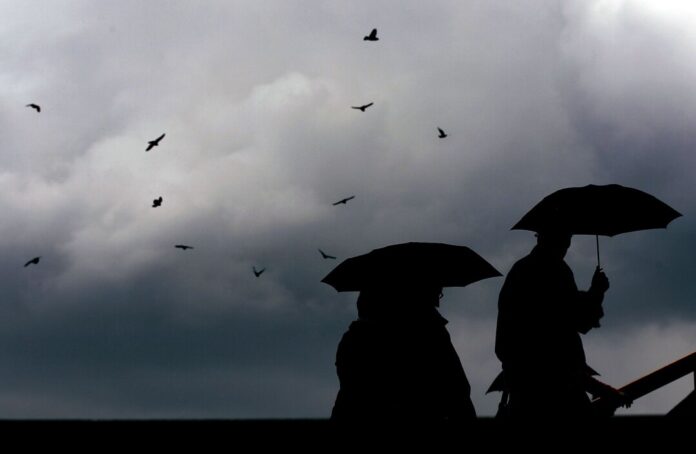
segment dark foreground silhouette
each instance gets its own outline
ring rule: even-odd
[[[539,232],[537,244],[530,254],[518,261],[509,272],[500,293],[495,351],[502,364],[504,375],[504,400],[502,410],[506,416],[517,418],[542,418],[559,417],[588,418],[592,416],[592,409],[587,392],[615,402],[616,406],[630,403],[619,391],[594,379],[592,369],[588,367],[580,334],[600,326],[599,322],[603,315],[602,302],[610,283],[604,273],[597,267],[589,291],[578,291],[572,271],[563,260],[570,244],[571,234],[561,231]]]
[[[447,322],[436,310],[440,288],[429,289],[417,287],[400,291],[389,289],[375,289],[361,292],[358,301],[359,319],[353,322],[339,344],[336,359],[336,365],[340,388],[332,413],[332,419],[339,421],[412,421],[463,420],[475,418],[476,414],[470,398],[470,386],[460,361],[445,326]]]
[[[551,452],[557,452],[571,440],[574,447],[610,447],[615,444],[618,452],[630,452],[632,446],[645,448],[646,441],[659,442],[661,452],[672,452],[669,447],[688,449],[688,435],[691,424],[679,423],[665,417],[614,417],[604,423],[572,430],[567,424],[528,425],[522,432],[491,418],[480,418],[463,424],[423,425],[383,424],[358,430],[323,419],[181,420],[145,420],[15,421],[0,421],[4,441],[11,447],[16,441],[20,446],[31,446],[54,450],[60,447],[69,448],[69,452],[90,452],[105,447],[116,450],[132,450],[135,444],[141,449],[153,448],[154,453],[168,448],[195,452],[216,451],[223,447],[239,448],[243,451],[247,447],[259,452],[293,452],[296,447],[300,453],[315,452],[327,453],[340,452],[373,452],[377,447],[382,452],[410,452],[443,452],[459,448],[466,452],[477,450],[495,450],[508,447],[519,451],[521,446],[536,448],[553,445]]]
[[[379,422],[391,424],[397,422],[410,424],[471,421],[477,416],[470,396],[471,388],[446,327],[447,322],[437,310],[444,286],[464,286],[479,280],[500,275],[491,265],[468,247],[438,243],[405,243],[374,250],[367,254],[346,259],[322,280],[340,291],[360,291],[357,303],[358,319],[351,324],[338,346],[336,364],[340,387],[331,416],[334,421],[353,423]]]

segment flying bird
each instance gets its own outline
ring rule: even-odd
[[[326,259],[336,259],[336,257],[331,255],[329,255],[324,252],[320,249],[318,249],[318,250],[323,258]]]
[[[442,129],[438,127],[437,130],[438,128],[439,133],[438,137],[441,138],[446,138],[448,136]]]
[[[369,35],[364,37],[363,39],[366,41],[378,41],[379,39],[377,36],[377,28],[373,29]]]
[[[149,141],[148,142],[148,146],[145,151],[150,151],[153,147],[158,146],[160,141],[165,137],[165,133],[164,133],[156,139]]]
[[[36,265],[37,264],[38,264],[41,257],[39,256],[40,257],[36,257],[30,260],[24,264],[24,267],[26,267],[32,264]]]
[[[174,246],[176,247],[174,248],[178,248],[184,250],[184,251],[188,249],[194,249],[194,247],[186,245],[180,244],[178,244]]]
[[[262,270],[257,270],[255,266],[253,267],[252,267],[254,274],[257,278],[265,271],[265,268],[261,269]]]
[[[39,114],[41,111],[41,107],[38,105],[34,103],[30,103],[25,106],[28,107],[35,109]]]
[[[153,208],[161,206],[163,198],[161,196],[156,199],[153,200],[153,204],[152,206]]]
[[[359,106],[351,106],[352,110],[353,109],[361,110],[363,112],[365,112],[366,109],[374,104],[374,102],[372,102],[370,103],[365,105]]]
[[[336,206],[340,204],[347,204],[347,202],[355,198],[354,194],[353,196],[348,197],[340,200],[332,204],[334,206]]]

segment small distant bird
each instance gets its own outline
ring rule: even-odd
[[[332,204],[334,206],[336,206],[340,204],[347,204],[347,202],[355,198],[354,194],[353,196],[348,197],[340,200]]]
[[[156,199],[153,200],[153,204],[152,206],[153,208],[161,206],[163,198],[161,196]]]
[[[188,249],[194,249],[194,247],[186,245],[180,244],[176,245],[175,244],[175,248],[178,248],[184,250],[184,251]]]
[[[437,130],[438,128],[439,133],[438,137],[441,138],[446,138],[448,136],[442,129],[438,127]]]
[[[373,29],[369,35],[364,37],[363,39],[366,41],[378,41],[379,39],[377,36],[377,28]]]
[[[39,256],[40,257],[36,257],[30,260],[24,264],[24,267],[26,267],[32,264],[36,265],[37,264],[38,264],[41,257]]]
[[[365,105],[359,106],[351,106],[352,110],[353,109],[361,110],[363,112],[365,112],[367,108],[373,105],[374,103],[372,102],[370,103]]]
[[[329,255],[324,252],[320,249],[318,249],[318,250],[323,258],[326,259],[336,259],[336,257],[334,256]]]
[[[41,111],[41,107],[38,105],[34,103],[30,103],[25,106],[28,107],[35,109],[39,114]]]
[[[257,278],[265,271],[265,268],[261,269],[262,270],[257,270],[255,266],[253,267],[252,267],[254,274]]]
[[[164,133],[156,139],[149,141],[148,142],[148,146],[145,151],[150,151],[153,147],[158,146],[160,141],[165,137],[165,133]]]

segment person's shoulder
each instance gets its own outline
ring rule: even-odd
[[[538,260],[531,254],[529,254],[519,259],[514,263],[509,271],[508,270],[507,276],[522,273],[531,268],[534,268],[538,266]]]

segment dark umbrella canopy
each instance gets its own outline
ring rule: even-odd
[[[480,280],[501,275],[493,266],[468,247],[439,243],[420,243],[413,242],[393,245],[374,250],[369,253],[346,259],[321,280],[330,285],[340,292],[347,291],[360,291],[370,287],[396,285],[403,286],[416,283],[441,287],[462,287]]]
[[[538,232],[547,229],[561,228],[572,234],[583,234],[612,236],[623,233],[649,229],[664,228],[681,214],[663,202],[651,195],[639,190],[615,184],[600,186],[592,185],[562,189],[553,193],[545,198],[529,211],[512,229],[527,230]]]

